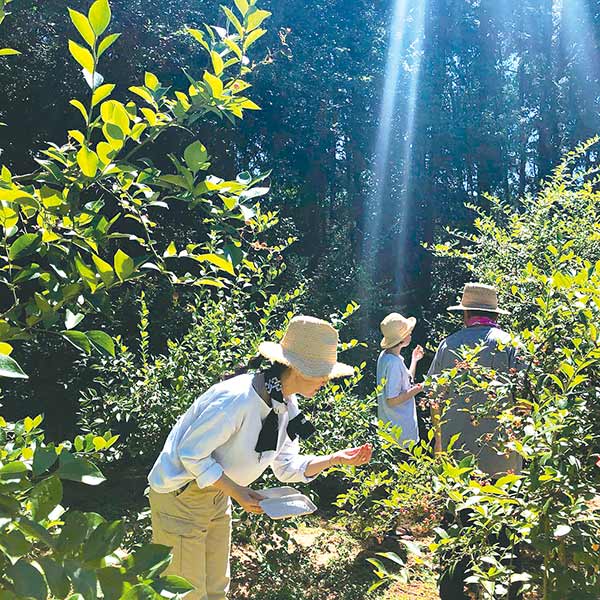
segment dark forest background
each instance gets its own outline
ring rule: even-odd
[[[520,197],[536,192],[563,153],[600,131],[600,2],[591,0],[505,0],[430,0],[424,5],[408,1],[403,25],[406,35],[395,94],[398,99],[390,127],[385,179],[376,167],[382,133],[378,130],[386,78],[394,1],[280,0],[263,2],[261,6],[273,12],[268,34],[257,43],[265,65],[255,72],[253,98],[262,108],[235,129],[222,122],[200,124],[199,133],[224,172],[234,174],[245,168],[272,168],[272,192],[265,202],[282,213],[285,231],[299,237],[289,253],[286,284],[307,280],[307,311],[323,317],[355,298],[363,305],[353,329],[362,337],[375,337],[378,320],[392,309],[422,317],[416,338],[424,339],[434,316],[455,299],[466,274],[442,271],[422,244],[436,243],[445,228],[468,228],[474,214],[464,203],[486,206],[486,192],[517,205]],[[76,64],[67,58],[65,41],[71,30],[66,5],[85,11],[86,2],[16,0],[0,34],[0,45],[23,50],[23,55],[0,62],[0,108],[2,161],[14,172],[25,173],[36,167],[30,150],[48,142],[63,143],[65,131],[76,126],[79,116],[66,101],[85,86]],[[219,11],[218,1],[166,0],[156,2],[113,0],[113,30],[125,33],[107,54],[104,68],[123,91],[147,69],[159,75],[163,82],[185,83],[182,67],[201,70],[204,58],[182,28],[214,21]],[[78,402],[72,388],[85,386],[92,376],[83,362],[75,373],[70,369],[79,356],[46,345],[25,346],[29,364],[37,364],[26,392],[36,408],[47,413],[49,429],[68,429],[58,407]],[[153,311],[153,346],[159,352],[169,337],[178,337],[186,327],[176,299],[158,286],[149,296]],[[113,329],[126,336],[135,330],[137,312],[129,309],[136,297],[134,290],[116,306]],[[185,231],[188,214],[174,212],[162,224],[166,235]],[[372,226],[373,203],[380,197],[380,225]],[[8,408],[17,414],[20,407],[7,401]],[[411,91],[414,110],[410,128]]]

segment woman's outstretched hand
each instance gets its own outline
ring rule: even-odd
[[[331,457],[331,465],[346,465],[359,466],[367,463],[371,460],[373,447],[368,443],[358,447],[345,449],[335,452]]]

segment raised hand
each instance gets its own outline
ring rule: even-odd
[[[424,350],[422,346],[418,345],[413,349],[412,355],[412,359],[415,363],[421,360],[424,356]]]
[[[371,460],[373,447],[368,443],[358,447],[345,449],[336,452],[331,456],[331,465],[346,465],[359,466],[367,463]]]

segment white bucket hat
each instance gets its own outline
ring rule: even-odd
[[[416,318],[412,317],[406,318],[398,313],[389,313],[380,324],[380,328],[383,338],[380,343],[381,348],[385,349],[393,347],[402,341],[411,334],[416,324]]]
[[[337,361],[337,349],[339,338],[337,330],[329,323],[323,320],[308,316],[296,316],[290,320],[286,331],[280,343],[270,342],[262,342],[258,348],[258,352],[267,359],[292,367],[309,377],[326,377],[330,379],[354,375],[354,369],[350,366]]]
[[[460,304],[448,308],[449,311],[467,311],[472,310],[488,312],[499,314],[509,314],[508,311],[498,308],[498,300],[496,287],[480,283],[467,283],[464,288],[462,298]]]

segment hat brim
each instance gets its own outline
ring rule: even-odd
[[[509,311],[499,308],[493,309],[489,307],[465,306],[461,304],[449,307],[446,309],[451,312],[468,311],[475,311],[488,312],[494,314],[501,314],[506,315],[510,314]]]
[[[264,357],[274,362],[277,362],[296,369],[306,376],[315,378],[324,377],[331,379],[342,377],[348,377],[354,375],[354,367],[340,362],[330,363],[326,363],[320,360],[310,360],[285,350],[279,343],[271,342],[262,342],[258,348],[258,352]]]
[[[384,336],[380,343],[380,348],[385,349],[392,348],[404,340],[407,336],[411,334],[416,324],[417,320],[415,317],[409,317],[407,320],[409,327],[407,331],[403,337],[398,339],[396,338],[388,338]]]

